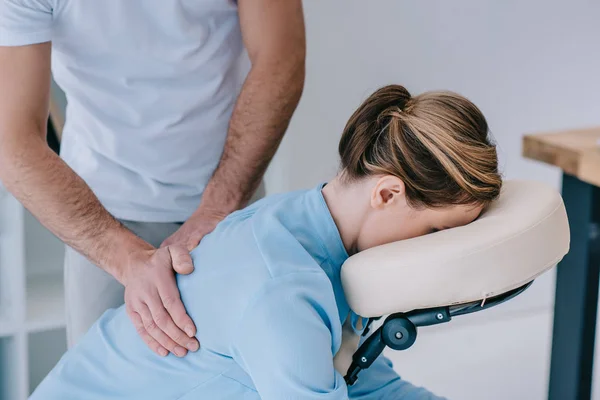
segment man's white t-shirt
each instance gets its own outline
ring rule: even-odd
[[[243,48],[235,0],[0,0],[0,46],[18,46],[52,41],[52,69],[55,80],[65,92],[68,101],[61,153],[62,158],[86,181],[106,208],[117,218],[139,221],[169,222],[186,220],[199,204],[201,195],[221,156],[233,106],[239,92],[240,82],[237,66]]]

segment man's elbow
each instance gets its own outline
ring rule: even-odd
[[[289,78],[286,86],[290,97],[291,101],[297,104],[301,97],[303,92],[305,81],[305,76],[306,74],[304,61],[295,64],[290,70]]]
[[[292,57],[286,64],[284,75],[288,77],[284,84],[291,102],[297,104],[300,99],[304,89],[306,73],[305,59],[304,55],[300,56]]]
[[[46,128],[37,125],[27,130],[20,130],[12,129],[8,126],[0,126],[0,180],[11,180],[13,171],[16,166],[22,166],[26,161],[32,157],[40,157],[39,149],[49,148],[46,139]]]
[[[284,86],[291,97],[295,97],[300,98],[304,87],[306,72],[306,54],[303,46],[292,50],[284,50],[277,52],[265,52],[251,56],[252,69],[269,77],[271,81]]]

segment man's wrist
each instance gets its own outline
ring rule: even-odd
[[[192,215],[189,219],[206,219],[207,217],[211,219],[221,220],[228,216],[231,213],[239,209],[239,207],[228,205],[221,205],[218,207],[201,204]]]
[[[127,284],[128,273],[132,265],[138,264],[149,257],[155,249],[154,247],[123,226],[121,226],[113,232],[109,233],[112,250],[110,255],[107,260],[105,270],[116,278],[123,285]]]
[[[231,213],[244,207],[248,200],[240,193],[224,192],[220,193],[216,193],[207,188],[202,197],[202,200],[200,205],[194,214],[200,216],[209,215],[217,217],[224,218]]]

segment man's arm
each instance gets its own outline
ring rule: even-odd
[[[181,329],[194,329],[192,320],[187,316],[176,287],[171,264],[183,273],[192,271],[193,267],[185,249],[175,247],[157,250],[125,228],[106,211],[86,183],[45,144],[49,102],[51,45],[48,41],[40,44],[11,47],[0,46],[0,144],[0,179],[11,193],[45,226],[64,242],[85,255],[93,262],[113,275],[126,286],[127,307],[146,343],[159,353],[175,350],[176,344],[187,347],[191,340]]]
[[[251,62],[251,68],[238,98],[231,118],[227,139],[220,162],[204,192],[200,206],[188,221],[173,235],[165,241],[165,245],[176,243],[186,246],[190,250],[197,246],[203,235],[210,232],[220,220],[233,211],[244,207],[259,185],[265,171],[279,145],[300,98],[304,84],[305,68],[305,31],[301,0],[238,0],[243,39]]]

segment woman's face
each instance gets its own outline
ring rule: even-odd
[[[383,181],[381,185],[376,185],[371,196],[371,209],[368,216],[364,220],[357,242],[358,251],[393,242],[420,236],[437,231],[465,225],[475,220],[482,211],[483,206],[473,205],[456,205],[431,209],[427,208],[415,209],[407,204],[403,184],[392,181]]]

